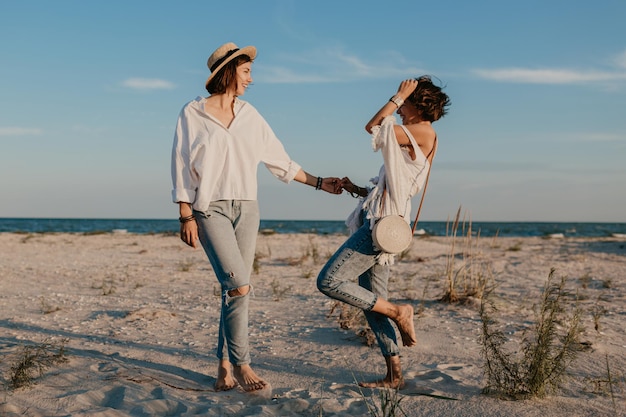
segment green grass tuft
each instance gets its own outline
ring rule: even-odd
[[[487,384],[482,392],[509,399],[525,399],[535,397],[542,397],[557,390],[565,379],[568,366],[574,361],[581,348],[579,337],[581,330],[581,310],[577,305],[568,321],[564,317],[564,298],[568,295],[565,290],[565,277],[558,282],[554,282],[554,268],[549,275],[536,316],[536,322],[529,335],[523,339],[519,355],[515,355],[505,349],[507,338],[501,330],[494,329],[496,323],[491,314],[497,311],[489,297],[483,298],[480,309],[480,315],[482,323],[482,334],[480,340],[482,347],[482,355],[485,360],[484,368]]]

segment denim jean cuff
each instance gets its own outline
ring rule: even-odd
[[[374,294],[374,299],[370,307],[369,307],[363,310],[366,311],[368,311],[366,312],[372,311],[378,299],[378,296]]]

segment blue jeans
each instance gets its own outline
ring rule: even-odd
[[[399,349],[395,329],[391,320],[382,314],[371,311],[379,297],[387,300],[387,289],[389,274],[389,265],[381,265],[376,262],[376,257],[380,252],[374,249],[369,223],[367,220],[364,225],[348,238],[344,243],[333,255],[322,269],[317,280],[317,286],[320,291],[331,298],[347,303],[363,310],[369,325],[376,337],[383,356],[392,356],[399,355]]]
[[[218,359],[227,359],[233,364],[238,366],[250,363],[250,353],[248,335],[249,300],[252,286],[246,295],[230,296],[228,291],[249,285],[255,253],[256,243],[260,221],[260,216],[257,201],[241,200],[223,200],[213,202],[205,213],[195,212],[200,241],[210,261],[221,287],[222,297],[217,354]]]

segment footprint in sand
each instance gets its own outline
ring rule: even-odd
[[[460,394],[466,394],[470,391],[477,391],[477,387],[468,385],[464,383],[464,374],[474,366],[462,364],[434,364],[423,366],[427,369],[416,371],[405,372],[405,386],[401,392],[406,395],[421,395],[447,399],[461,399]]]

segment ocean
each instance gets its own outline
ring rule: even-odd
[[[179,231],[178,219],[79,219],[57,218],[0,218],[0,232],[33,233],[79,233],[88,234],[118,232],[141,234],[173,234]],[[626,223],[546,222],[472,222],[472,232],[484,237],[500,236],[505,237],[540,237],[561,234],[565,237],[626,237]],[[304,233],[327,234],[349,234],[343,221],[299,220],[261,220],[260,230],[264,233]],[[416,233],[437,236],[446,236],[450,227],[449,222],[435,221],[423,221],[418,224]],[[458,235],[465,234],[459,226]]]

